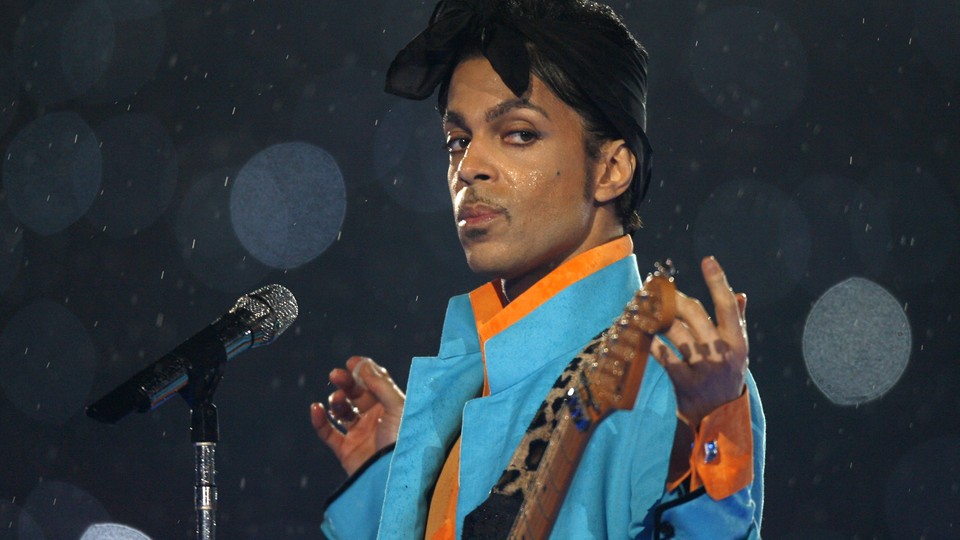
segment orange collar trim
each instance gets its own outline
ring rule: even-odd
[[[551,272],[510,303],[504,305],[502,297],[498,290],[501,284],[497,281],[488,283],[472,291],[469,295],[482,348],[485,342],[533,311],[565,288],[605,267],[633,253],[633,242],[628,234],[586,251],[565,262]]]

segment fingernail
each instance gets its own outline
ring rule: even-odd
[[[716,274],[719,270],[719,264],[714,256],[709,256],[704,259],[704,269],[707,273],[712,274]]]
[[[368,376],[376,374],[372,369],[373,360],[369,358],[363,358],[354,368],[352,372],[352,376],[357,385],[364,389],[367,389],[366,385],[361,376],[361,373],[365,374]]]

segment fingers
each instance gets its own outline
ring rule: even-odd
[[[354,373],[354,377],[366,387],[363,398],[370,398],[384,407],[386,413],[399,415],[404,405],[405,396],[392,379],[386,369],[378,365],[370,358],[359,358],[353,366],[348,360],[348,365]]]
[[[702,262],[703,274],[716,310],[716,325],[699,300],[689,297],[678,291],[676,295],[677,316],[674,323],[665,335],[675,346],[676,351],[668,348],[661,354],[656,354],[656,358],[673,363],[680,362],[696,362],[706,359],[721,360],[728,351],[735,353],[746,353],[746,332],[745,315],[747,296],[742,293],[734,294],[730,288],[723,270],[713,257],[705,257]]]
[[[328,446],[335,449],[340,443],[343,436],[331,423],[322,404],[318,403],[311,403],[310,410],[311,422],[319,438]]]
[[[403,407],[405,396],[392,379],[386,369],[367,357],[353,356],[346,363],[346,369],[336,368],[330,372],[330,380],[338,389],[330,395],[329,404],[334,417],[343,422],[347,423],[353,420],[356,414],[362,414],[378,405],[382,405],[387,413],[399,415]]]
[[[744,319],[740,313],[745,312],[746,303],[744,294],[743,308],[730,287],[725,274],[714,256],[704,257],[701,263],[701,268],[713,302],[717,321],[717,330],[721,339],[736,349],[745,349],[746,345],[744,337],[745,333]]]
[[[342,393],[345,399],[349,400],[352,405],[356,407],[359,413],[365,412],[378,403],[376,396],[368,392],[365,384],[360,384],[356,376],[359,368],[368,363],[377,366],[371,359],[354,355],[346,361],[346,369],[336,368],[330,372],[329,379]]]
[[[677,315],[677,319],[684,324],[682,325],[695,341],[710,343],[716,339],[717,335],[717,331],[705,309],[700,301],[689,297],[678,291],[676,294],[677,298],[676,303]],[[677,332],[677,334],[684,334],[682,330]]]

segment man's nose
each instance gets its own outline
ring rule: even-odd
[[[470,142],[463,155],[459,163],[457,170],[457,176],[458,182],[469,186],[475,182],[489,180],[493,178],[493,169],[488,158],[489,154],[483,146],[475,140]]]

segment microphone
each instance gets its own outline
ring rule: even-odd
[[[169,353],[145,368],[96,402],[86,408],[87,415],[101,422],[114,423],[134,410],[143,413],[153,410],[186,386],[191,367],[214,358],[220,366],[225,360],[231,360],[244,351],[269,344],[287,329],[298,316],[297,300],[288,289],[278,284],[271,284],[240,297],[229,311]]]

